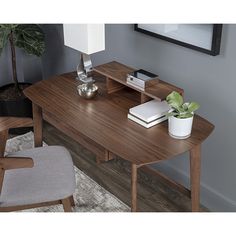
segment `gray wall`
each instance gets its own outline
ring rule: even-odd
[[[44,32],[45,32],[46,48],[44,55],[42,56],[43,74],[43,78],[47,78],[54,75],[74,71],[78,63],[80,58],[80,54],[79,52],[68,47],[64,46],[63,29],[62,25],[41,25]]]
[[[185,99],[199,102],[201,107],[198,113],[213,123],[216,127],[214,133],[204,142],[202,150],[202,166],[201,199],[202,203],[210,209],[216,211],[236,211],[236,190],[235,186],[236,180],[236,157],[234,144],[236,146],[236,110],[233,108],[236,103],[235,93],[236,81],[235,75],[236,61],[236,48],[235,44],[236,34],[236,25],[224,25],[222,38],[221,55],[214,57],[157,39],[140,33],[133,30],[133,25],[106,25],[106,50],[92,55],[94,65],[100,64],[112,60],[116,60],[138,68],[142,68],[150,71],[159,74],[162,79],[174,84],[185,89]],[[45,77],[51,75],[73,70],[78,63],[79,53],[63,46],[62,25],[49,25],[44,28],[48,34],[48,49],[43,59],[44,73]],[[189,187],[189,164],[187,155],[183,155],[155,167],[163,170],[172,177]]]
[[[202,170],[201,193],[201,201],[205,206],[214,211],[236,211],[236,173],[235,169],[236,165],[236,157],[234,144],[236,146],[236,109],[233,108],[236,103],[235,93],[236,81],[235,75],[236,67],[236,48],[235,44],[236,34],[236,25],[224,25],[223,30],[221,52],[219,56],[214,57],[157,39],[140,33],[133,30],[133,25],[106,25],[106,50],[92,55],[92,58],[95,65],[114,60],[139,68],[145,69],[160,75],[161,79],[177,85],[185,90],[185,99],[200,102],[201,107],[198,113],[213,123],[216,127],[212,135],[204,142],[202,150]],[[48,78],[49,76],[74,70],[79,60],[79,53],[72,49],[65,47],[63,43],[63,36],[62,25],[43,25],[43,29],[46,34],[46,51],[42,59],[42,74],[44,78]],[[164,171],[170,176],[181,182],[189,187],[189,164],[187,155],[182,155],[161,165],[156,165],[156,167]],[[10,72],[5,65],[8,62],[2,61],[3,56],[0,60],[0,69],[6,76]],[[0,82],[2,83],[3,79],[1,77]],[[30,66],[31,71],[34,66]]]

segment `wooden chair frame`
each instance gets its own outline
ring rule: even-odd
[[[6,144],[8,137],[8,130],[11,128],[28,127],[32,127],[33,125],[33,121],[31,118],[9,117],[0,117],[0,193],[1,193],[4,177],[5,170],[24,168],[32,168],[34,165],[33,160],[32,158],[18,157],[11,157],[5,158],[4,155]],[[62,204],[65,212],[72,212],[72,206],[75,206],[73,196],[64,199],[53,201],[41,203],[26,205],[20,206],[0,207],[0,212],[5,212],[22,210],[27,209],[40,207],[54,205],[58,204]]]

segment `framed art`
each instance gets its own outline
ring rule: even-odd
[[[220,51],[221,38],[222,30],[222,24],[135,24],[134,28],[137,31],[166,41],[195,50],[214,56],[219,55]]]

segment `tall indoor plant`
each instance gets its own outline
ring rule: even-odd
[[[23,89],[30,85],[26,83],[18,83],[17,73],[16,52],[16,47],[23,49],[26,53],[40,57],[43,53],[45,49],[44,34],[40,27],[36,24],[0,24],[0,56],[1,56],[3,49],[8,46],[10,47],[11,56],[12,78],[13,83],[5,85],[0,88],[0,116],[30,116],[32,112],[31,109],[31,104],[29,100],[25,97],[23,93]],[[0,71],[0,78],[3,76]]]
[[[15,89],[17,93],[20,93],[21,91],[17,77],[16,66],[16,54],[15,47],[18,47],[23,49],[29,54],[33,55],[40,56],[43,54],[45,47],[44,38],[44,34],[40,27],[38,25],[34,24],[0,24],[0,56],[2,51],[2,50],[8,43],[9,41],[11,52],[12,72]]]

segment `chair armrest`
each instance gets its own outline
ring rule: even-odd
[[[33,126],[33,122],[32,118],[16,117],[0,117],[0,132],[3,131],[7,130],[11,128],[28,127],[29,127]]]
[[[32,168],[34,165],[33,159],[32,158],[20,157],[3,157],[1,158],[0,159],[0,169],[7,170],[13,169],[26,168]]]

